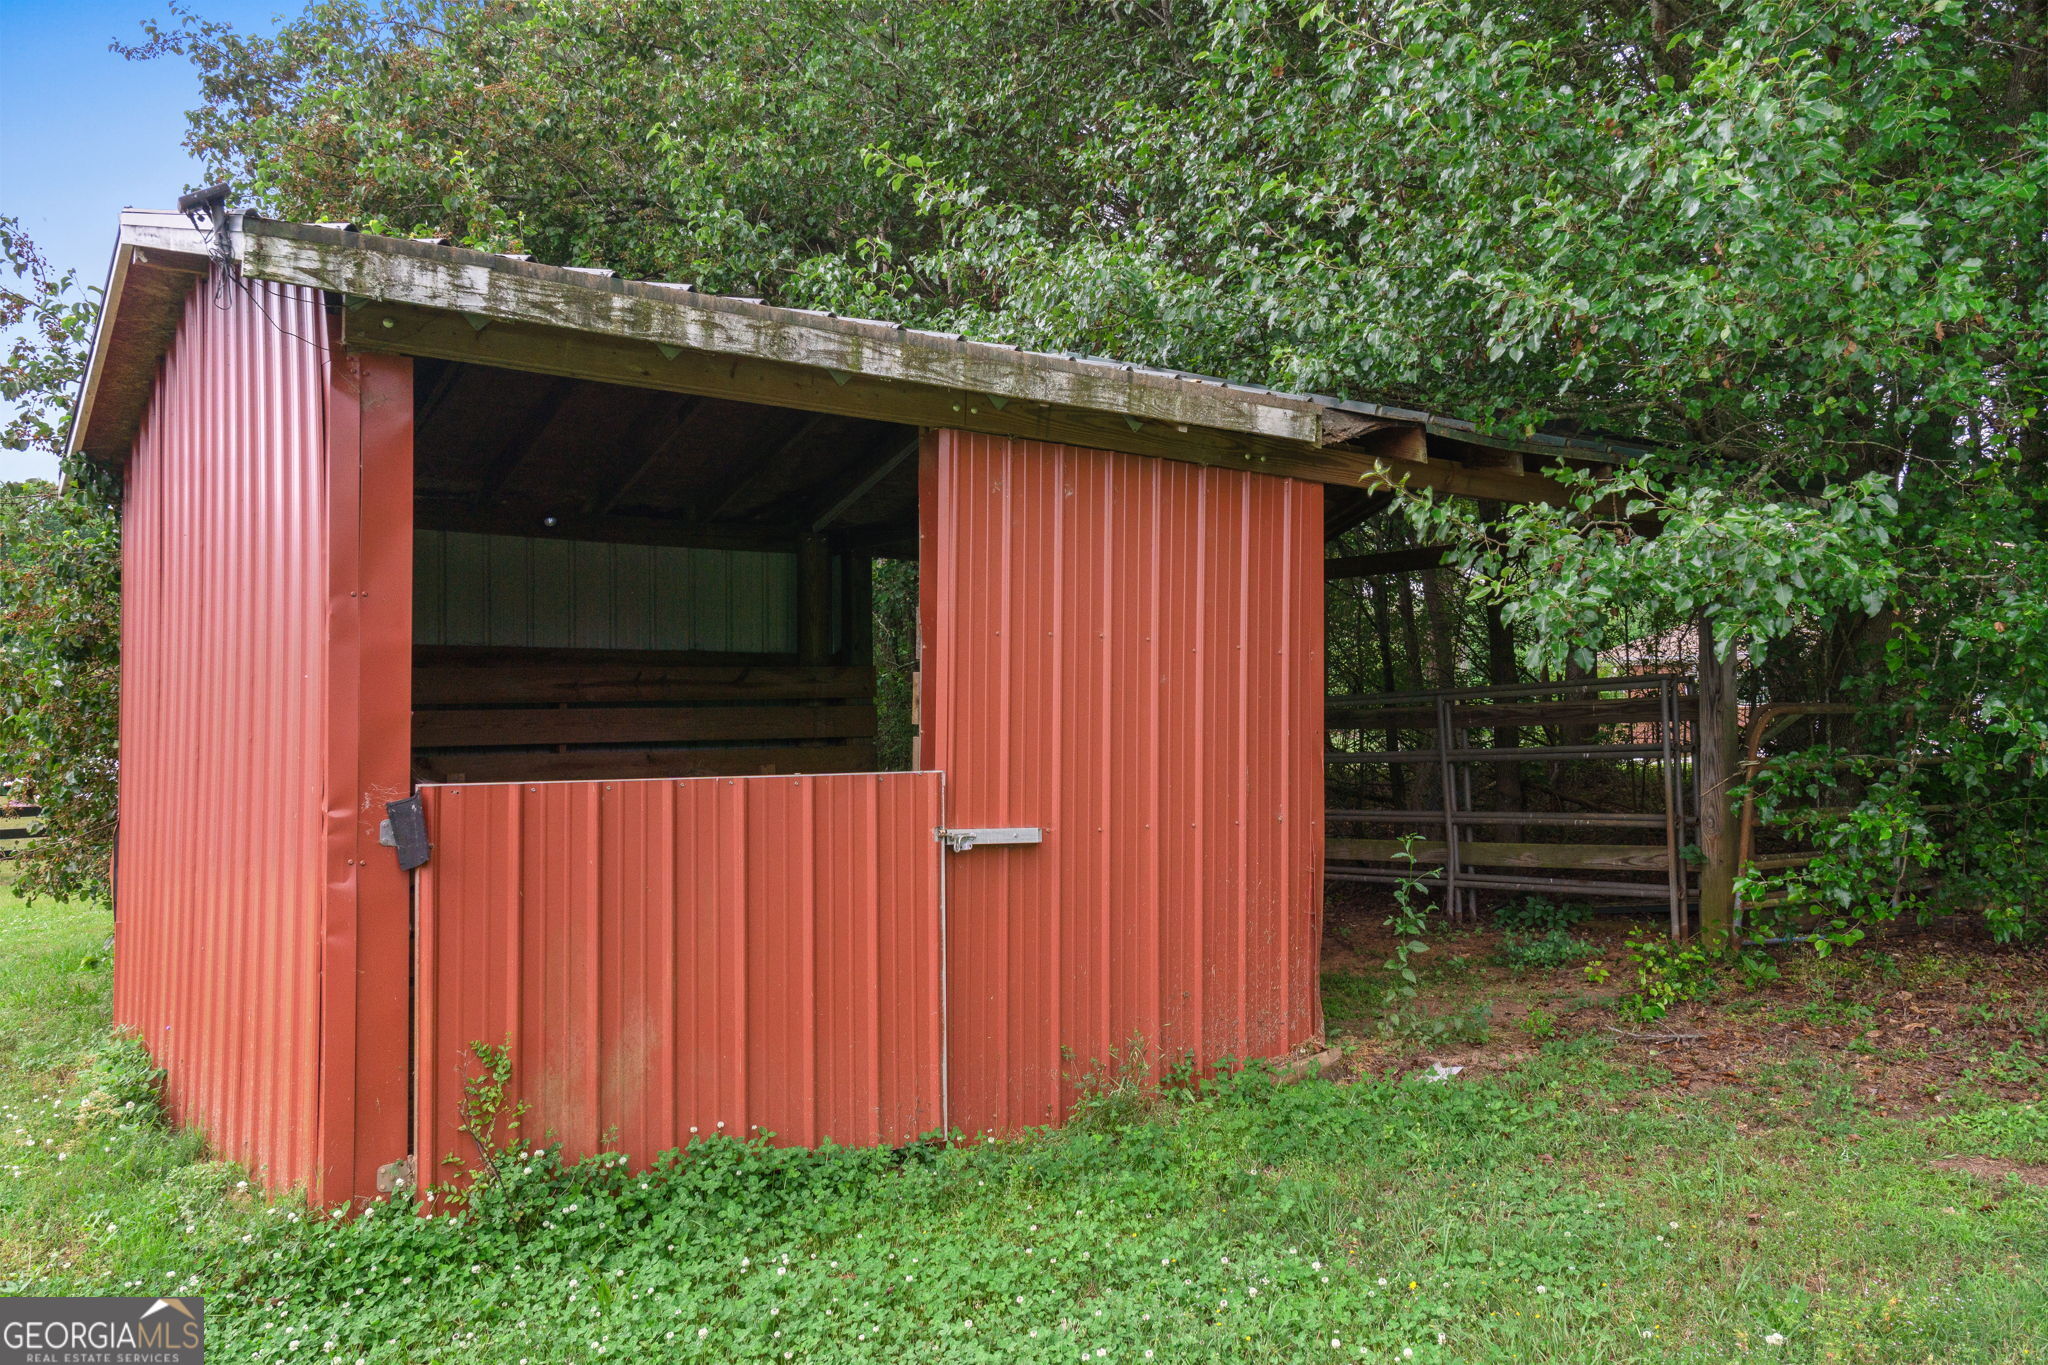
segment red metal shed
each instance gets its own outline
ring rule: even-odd
[[[125,214],[75,440],[124,480],[125,570],[116,1012],[167,1069],[171,1109],[265,1181],[327,1203],[367,1196],[414,1155],[424,1181],[465,1148],[458,1102],[478,1044],[508,1049],[527,1138],[648,1157],[712,1134],[869,1144],[1057,1123],[1091,1070],[1281,1055],[1315,1038],[1322,846],[1322,543],[1398,480],[1501,498],[1542,496],[1550,480],[1449,419],[785,309],[328,226]],[[884,692],[912,674],[914,754],[884,765],[902,698],[878,700],[870,627],[877,560],[917,561],[915,656],[884,661]],[[404,871],[406,816],[386,805],[417,794],[431,851]]]

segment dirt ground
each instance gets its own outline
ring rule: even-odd
[[[2048,1079],[2048,947],[1999,946],[1965,920],[1893,928],[1822,960],[1806,947],[1772,949],[1781,976],[1752,990],[1731,979],[1711,1000],[1679,1005],[1653,1024],[1624,1024],[1612,1007],[1635,983],[1624,949],[1630,930],[1655,931],[1652,916],[1596,916],[1571,931],[1598,949],[1598,955],[1562,968],[1513,968],[1499,961],[1505,935],[1489,922],[1472,929],[1433,926],[1421,965],[1421,1003],[1433,1013],[1476,1017],[1484,1004],[1484,1025],[1427,1045],[1383,1036],[1374,1016],[1394,938],[1385,925],[1391,903],[1379,887],[1332,886],[1327,907],[1323,965],[1328,1033],[1344,1054],[1338,1075],[1400,1076],[1441,1064],[1480,1074],[1516,1067],[1551,1038],[1598,1034],[1613,1040],[1616,1058],[1667,1076],[1659,1088],[1678,1094],[1737,1086],[1763,1095],[1830,1086],[1875,1113],[1906,1115],[1944,1104],[1967,1087],[1991,1099],[2038,1100]]]

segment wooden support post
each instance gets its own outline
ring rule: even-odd
[[[1699,845],[1705,861],[1699,877],[1701,935],[1709,947],[1728,947],[1733,935],[1736,835],[1732,798],[1737,762],[1736,658],[1731,644],[1725,658],[1717,657],[1713,627],[1707,616],[1697,618],[1699,707],[1698,728]]]
[[[871,666],[874,661],[874,642],[873,557],[867,553],[855,551],[845,557],[845,654],[848,663]]]
[[[804,536],[799,540],[797,561],[799,661],[806,665],[820,665],[829,661],[831,650],[831,558],[825,538],[817,536]]]

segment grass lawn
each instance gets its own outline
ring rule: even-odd
[[[2036,1102],[2042,1063],[2027,1022],[2048,1005],[2037,954],[1904,986],[1860,966],[1693,1006],[1656,1026],[1680,1041],[1622,1035],[1582,966],[1492,967],[1481,939],[1445,940],[1426,979],[1450,1007],[1499,996],[1504,1018],[1429,1050],[1371,1039],[1374,951],[1358,925],[1334,951],[1332,1022],[1354,1038],[1342,1077],[1283,1086],[1249,1075],[1188,1098],[1107,1085],[1072,1128],[1026,1140],[890,1152],[782,1152],[721,1140],[640,1174],[603,1159],[562,1171],[548,1154],[522,1154],[463,1217],[422,1219],[388,1206],[346,1222],[251,1198],[239,1173],[125,1104],[137,1077],[106,1040],[108,916],[92,910],[24,906],[0,893],[0,1293],[204,1293],[214,1361],[868,1361],[2039,1361],[2048,1355],[2048,1188],[2048,1123]],[[1953,1029],[1912,1028],[1900,992],[1954,996]],[[1468,1068],[1444,1084],[1418,1078],[1431,1057]],[[1922,955],[1886,958],[1910,981]],[[1880,1054],[1872,1066],[1837,1033]]]

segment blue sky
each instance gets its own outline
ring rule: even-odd
[[[109,40],[137,41],[144,17],[169,15],[165,3],[123,3],[119,0],[0,0],[0,214],[16,216],[58,268],[76,268],[81,280],[96,285],[103,280],[121,207],[170,207],[201,173],[182,145],[186,110],[198,102],[197,77],[181,59],[130,62],[109,50]],[[245,30],[267,30],[287,7],[274,0],[193,0],[192,9]],[[54,475],[54,461],[0,450],[0,480]]]

